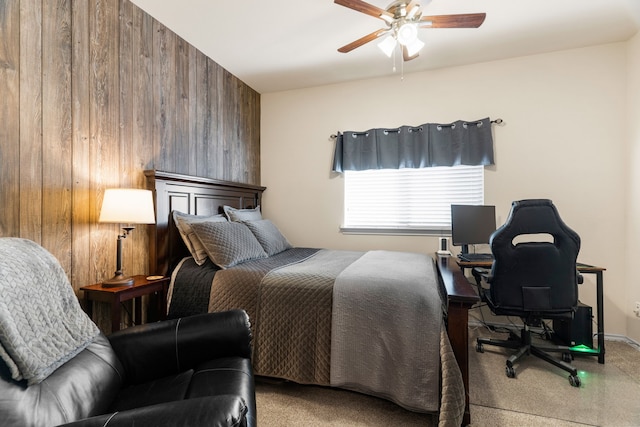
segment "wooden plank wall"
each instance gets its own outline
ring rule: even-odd
[[[97,224],[104,189],[112,187],[146,188],[143,170],[152,169],[236,181],[258,185],[260,177],[259,141],[260,95],[230,73],[127,0],[0,0],[0,236],[24,237],[40,243],[58,258],[76,289],[111,276],[115,268],[117,225]],[[127,274],[148,274],[147,226],[139,226],[124,242],[124,267]]]

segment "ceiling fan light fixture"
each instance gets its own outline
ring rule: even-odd
[[[387,57],[391,57],[395,48],[397,44],[396,39],[391,35],[389,35],[377,44],[380,49]]]
[[[412,43],[418,40],[418,28],[416,24],[408,23],[403,23],[397,30],[396,37],[397,35],[397,40],[400,44],[404,46],[408,46]]]
[[[381,28],[337,49],[339,53],[347,53],[368,43],[378,39],[377,46],[389,57],[394,56],[395,48],[400,44],[403,61],[409,61],[417,57],[420,51],[425,45],[418,37],[419,28],[479,28],[485,20],[487,13],[470,13],[423,16],[423,8],[430,4],[432,0],[394,0],[385,10],[363,0],[334,0],[334,3],[382,20],[387,24],[386,28]]]
[[[425,45],[422,41],[416,38],[413,42],[407,45],[406,44],[407,52],[408,56],[411,57],[415,56]]]

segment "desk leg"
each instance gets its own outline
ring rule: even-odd
[[[93,302],[89,297],[89,293],[88,291],[84,291],[84,309],[86,313],[91,320],[93,320]]]
[[[605,363],[605,351],[604,328],[604,318],[603,295],[603,272],[601,271],[596,272],[597,286],[597,330],[598,338],[597,336],[598,346],[598,361],[601,365]]]
[[[165,320],[167,317],[167,303],[168,285],[169,287],[168,282],[163,285],[163,291],[159,293],[158,297],[159,301],[160,310],[159,317],[160,320]]]
[[[134,298],[133,308],[134,310],[134,325],[140,325],[143,323],[142,320],[142,297],[141,297]]]
[[[112,302],[111,306],[112,328],[112,333],[120,330],[121,316],[121,302],[117,299],[113,301]]]
[[[459,367],[461,371],[465,392],[465,410],[463,418],[463,426],[471,424],[470,416],[469,389],[469,375],[468,352],[469,345],[468,338],[468,311],[471,306],[464,304],[456,304],[449,303],[448,312],[448,320],[447,329],[450,342]]]
[[[168,289],[168,284],[164,284],[162,289],[150,295],[149,306],[151,310],[148,313],[147,321],[159,321],[166,320],[167,316],[167,302],[166,297]]]
[[[157,315],[156,320],[164,320],[166,315],[166,309],[165,302],[163,296],[163,292],[160,291],[155,293],[156,303],[156,311],[157,309],[156,317]]]

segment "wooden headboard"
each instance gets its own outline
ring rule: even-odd
[[[253,208],[261,204],[262,196],[265,187],[153,170],[146,170],[147,188],[153,191],[156,214],[156,225],[150,227],[149,244],[149,270],[151,274],[167,275],[181,259],[189,254],[173,222],[171,212],[175,210],[194,215],[205,216],[223,213],[223,206],[226,205],[241,209],[248,208]]]

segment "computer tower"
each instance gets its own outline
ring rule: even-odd
[[[553,320],[553,328],[555,335],[564,345],[571,346],[584,345],[593,349],[592,324],[592,307],[579,302],[576,312],[573,319],[557,319]]]

